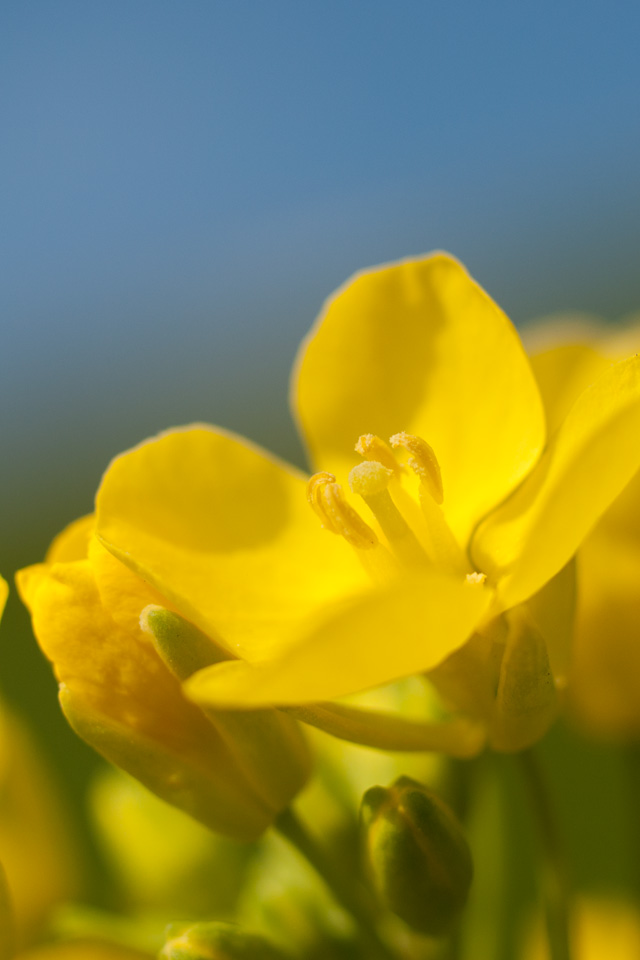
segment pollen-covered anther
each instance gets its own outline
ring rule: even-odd
[[[355,446],[355,451],[366,461],[374,461],[391,471],[393,475],[399,476],[403,472],[403,468],[398,462],[388,444],[379,437],[373,434],[367,434],[360,436]]]
[[[440,467],[436,456],[430,445],[420,437],[403,432],[399,432],[390,438],[391,447],[402,447],[413,455],[408,462],[413,471],[417,474],[422,482],[426,487],[434,501],[438,504],[443,504],[443,487]]]
[[[323,472],[311,476],[307,488],[308,502],[321,521],[323,528],[342,536],[353,546],[362,549],[369,549],[377,546],[378,540],[374,532],[347,501],[341,486],[337,483],[334,475]]]

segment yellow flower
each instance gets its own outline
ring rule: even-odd
[[[570,689],[570,699],[574,714],[592,731],[609,736],[638,739],[640,731],[640,473],[636,475],[605,513],[581,546],[577,558],[579,581]],[[640,349],[640,326],[632,325],[613,334],[605,328],[574,326],[564,331],[561,344],[534,353],[532,362],[551,421],[556,420],[582,389],[610,367],[612,360]],[[544,341],[544,332],[537,332],[537,342]]]
[[[184,697],[179,680],[158,653],[150,633],[140,628],[140,611],[151,603],[166,603],[165,598],[106,551],[93,535],[94,517],[84,517],[67,528],[52,544],[45,563],[24,569],[16,576],[20,592],[32,615],[34,630],[46,655],[52,660],[60,685],[60,701],[66,716],[75,731],[109,760],[126,770],[166,801],[182,809],[211,828],[245,840],[257,837],[304,784],[309,770],[308,750],[293,719],[269,710],[243,720],[240,715],[203,710]]]
[[[104,551],[216,643],[229,659],[197,673],[184,687],[193,700],[210,707],[254,709],[277,705],[346,738],[393,748],[440,747],[461,753],[479,749],[478,732],[462,726],[454,737],[398,718],[386,718],[328,701],[425,670],[456,709],[486,726],[497,749],[517,749],[539,736],[552,719],[555,697],[546,648],[557,673],[563,672],[564,620],[571,616],[569,577],[560,574],[600,515],[633,475],[640,459],[636,438],[640,425],[640,363],[634,357],[611,368],[577,400],[560,429],[546,442],[545,416],[537,384],[516,333],[507,318],[455,260],[440,254],[360,274],[331,300],[302,351],[295,378],[294,401],[316,474],[310,478],[229,433],[205,426],[170,431],[115,459],[105,475],[97,499],[97,537]],[[42,633],[43,616],[36,616],[36,631]],[[409,452],[408,466],[396,454]]]

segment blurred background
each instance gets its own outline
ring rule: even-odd
[[[70,520],[91,510],[93,494],[110,457],[160,429],[197,420],[221,423],[298,462],[302,456],[287,409],[288,375],[298,346],[326,297],[356,269],[438,247],[454,252],[519,325],[543,315],[572,310],[613,320],[640,307],[640,71],[638,63],[639,6],[631,2],[456,2],[351,0],[296,3],[291,0],[135,0],[6,0],[0,7],[0,190],[2,194],[0,404],[2,427],[0,570],[9,579],[16,567],[40,560],[53,536]],[[0,682],[4,696],[29,718],[76,803],[95,761],[58,715],[54,683],[13,594],[1,629]]]

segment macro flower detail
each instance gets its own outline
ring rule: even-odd
[[[94,517],[83,518],[70,526],[53,543],[46,562],[19,572],[19,590],[32,615],[34,630],[46,655],[52,660],[60,686],[60,701],[65,715],[76,732],[106,758],[126,770],[163,799],[180,808],[213,829],[244,840],[258,837],[303,785],[310,769],[307,747],[293,719],[282,715],[270,723],[272,711],[267,711],[259,728],[267,732],[277,784],[260,777],[246,747],[254,720],[253,713],[243,725],[239,714],[233,718],[240,734],[235,738],[222,714],[201,709],[183,695],[179,679],[163,659],[153,641],[153,632],[140,628],[140,610],[162,603],[165,599],[109,554],[93,535]],[[269,762],[269,752],[257,760],[262,771]],[[207,640],[212,649],[207,664],[218,659],[214,644]]]
[[[340,736],[393,749],[438,748],[464,755],[479,750],[485,734],[497,749],[516,750],[541,736],[556,714],[555,678],[563,682],[571,615],[569,562],[587,532],[637,469],[640,452],[630,440],[640,427],[640,377],[637,357],[611,366],[581,393],[547,443],[543,402],[525,353],[509,320],[456,262],[442,254],[361,274],[331,301],[301,353],[295,390],[298,415],[317,473],[309,478],[237,437],[204,425],[170,431],[115,459],[104,478],[96,500],[95,538],[69,563],[36,567],[20,579],[37,631],[63,682],[62,697],[73,724],[108,754],[118,737],[94,717],[105,717],[168,743],[182,727],[169,719],[171,703],[190,728],[175,755],[213,729],[198,707],[184,699],[181,687],[201,706],[218,710],[287,708],[300,718]],[[401,718],[384,718],[328,701],[416,673],[427,673],[462,727],[416,727]],[[221,653],[192,676],[173,676],[140,632],[139,614],[149,603],[176,610]],[[74,675],[85,660],[68,637],[112,636],[115,629],[123,638],[98,647],[118,682],[105,684],[84,676],[81,695]],[[66,551],[78,531],[73,528],[55,549]],[[111,656],[123,643],[137,658]],[[149,777],[162,796],[174,789]],[[112,688],[123,692],[114,717]]]
[[[439,748],[443,729],[418,731],[400,718],[384,718],[328,701],[417,673],[427,673],[457,718],[469,721],[453,749],[464,755],[480,748],[478,724],[498,749],[518,749],[538,738],[551,723],[556,710],[556,682],[564,684],[572,611],[571,558],[590,529],[638,468],[640,451],[633,441],[640,426],[640,361],[635,357],[610,366],[577,397],[560,426],[548,436],[540,391],[514,327],[498,307],[454,259],[439,254],[362,273],[335,294],[302,349],[294,378],[293,403],[315,472],[313,480],[237,436],[203,425],[169,431],[116,458],[104,476],[96,501],[96,536],[107,552],[222,649],[228,661],[209,666],[185,681],[184,690],[198,703],[219,709],[253,709],[278,706],[337,735],[390,748]]]

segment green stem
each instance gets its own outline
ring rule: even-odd
[[[326,883],[336,899],[355,920],[361,939],[371,960],[397,960],[395,955],[377,933],[373,917],[357,891],[357,887],[350,878],[345,879],[342,874],[329,860],[291,808],[287,808],[276,818],[275,827],[305,858]]]
[[[557,828],[545,782],[537,760],[532,750],[527,750],[519,754],[527,781],[529,794],[536,816],[544,857],[544,890],[547,931],[551,960],[571,960],[570,935],[570,897],[566,865],[561,845],[559,841]]]

